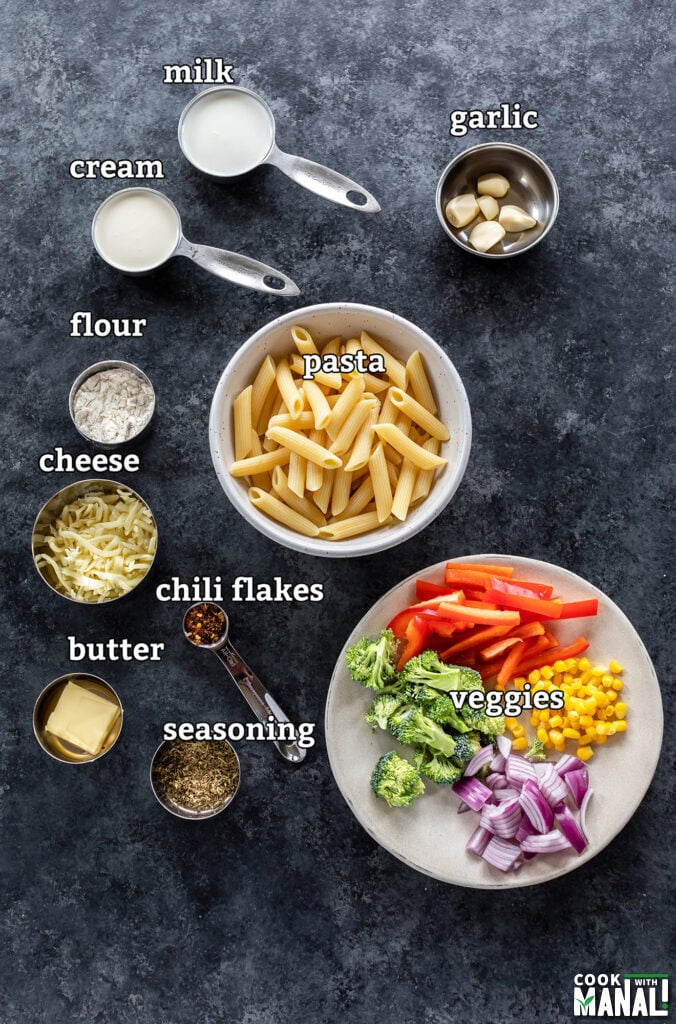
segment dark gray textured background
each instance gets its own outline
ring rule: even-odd
[[[673,424],[668,337],[668,203],[667,4],[589,0],[513,4],[354,2],[310,6],[292,2],[158,4],[143,0],[97,3],[3,3],[3,362],[7,366],[4,412],[2,751],[2,1024],[178,1024],[395,1021],[399,1024],[505,1024],[572,1020],[572,977],[578,970],[668,971],[671,761],[668,749],[645,801],[623,833],[589,865],[552,884],[508,894],[462,890],[416,875],[375,845],[353,819],[330,777],[321,725],[328,679],[345,637],[374,600],[407,574],[448,556],[495,550],[543,558],[575,570],[608,593],[634,622],[674,699],[669,511]],[[236,289],[181,261],[151,279],[126,280],[96,259],[88,237],[92,212],[116,183],[70,180],[67,167],[74,157],[160,158],[189,238],[246,252],[286,269],[303,288],[297,306],[329,300],[366,301],[409,317],[444,345],[465,380],[476,430],[467,475],[451,506],[422,536],[377,557],[340,563],[289,553],[251,530],[229,505],[216,482],[207,447],[207,417],[213,389],[228,358],[253,331],[293,304]],[[179,635],[182,606],[157,603],[152,588],[112,609],[78,608],[56,599],[34,576],[28,545],[32,520],[43,500],[74,477],[41,475],[37,457],[55,445],[85,451],[67,416],[67,392],[73,377],[91,361],[112,356],[137,361],[156,383],[160,409],[132,483],[155,509],[163,541],[155,583],[174,575],[214,574],[325,583],[323,604],[232,606],[233,638],[294,716],[319,723],[317,746],[302,770],[288,770],[270,747],[240,744],[244,785],[230,812],[198,827],[175,821],[156,804],[148,785],[148,765],[165,720],[238,720],[246,714],[216,661],[189,649]],[[260,90],[276,112],[280,145],[343,170],[375,191],[384,212],[370,219],[322,202],[269,168],[228,187],[210,183],[184,163],[174,138],[178,115],[196,87],[162,85],[162,63],[191,61],[197,55],[223,55],[240,83]],[[466,257],[442,234],[433,209],[434,186],[444,164],[463,148],[498,137],[531,147],[552,166],[561,188],[561,213],[551,236],[530,254],[500,264]],[[32,704],[47,681],[69,670],[66,637],[167,641],[160,665],[92,665],[119,690],[127,711],[117,750],[94,766],[69,769],[43,755],[30,733]],[[473,132],[461,140],[447,136],[450,109],[494,107],[504,100],[540,111],[536,132]],[[73,311],[149,318],[142,341],[70,340]]]

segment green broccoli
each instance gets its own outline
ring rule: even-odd
[[[409,660],[406,664],[400,677],[401,682],[409,685],[420,684],[443,691],[484,689],[480,674],[471,668],[459,666],[447,665],[440,661],[437,652],[430,650],[426,650],[420,655]]]
[[[530,746],[523,756],[530,761],[543,761],[547,759],[547,754],[542,742],[537,738],[532,741]]]
[[[459,780],[462,776],[463,772],[462,768],[456,766],[449,758],[426,747],[422,746],[418,748],[413,762],[420,774],[431,781],[442,785],[451,784]]]
[[[411,745],[424,744],[450,757],[455,751],[455,740],[437,724],[427,717],[418,708],[405,706],[393,714],[389,720],[389,728],[392,733],[401,743]]]
[[[457,737],[455,741],[455,748],[452,757],[453,762],[459,767],[463,768],[481,748],[481,742],[478,733],[467,733]]]
[[[423,683],[408,682],[405,686],[405,695],[408,701],[415,704],[426,704],[434,700],[440,695],[439,691],[428,685]]]
[[[371,640],[364,636],[359,642],[349,648],[346,653],[346,661],[352,679],[368,688],[379,691],[383,690],[396,680],[396,654],[397,642],[393,632],[389,629],[381,631],[377,640]]]
[[[378,728],[387,729],[390,716],[400,708],[402,703],[400,698],[394,694],[388,693],[381,693],[376,696],[373,701],[371,707],[365,716],[365,721],[375,730]]]
[[[503,715],[495,716],[491,716],[487,715],[485,709],[475,709],[466,704],[462,710],[462,717],[470,729],[481,732],[485,736],[492,738],[503,734],[505,730],[505,719]]]
[[[424,784],[417,770],[406,760],[401,758],[395,751],[391,751],[381,757],[376,764],[371,777],[371,787],[376,796],[380,797],[386,801],[390,807],[407,806],[418,796],[424,792]]]

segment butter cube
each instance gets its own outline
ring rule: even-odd
[[[53,711],[50,715],[46,725],[48,731],[62,740],[72,744],[93,755],[100,753],[104,742],[120,713],[120,707],[111,701],[74,683],[69,681],[64,688]]]

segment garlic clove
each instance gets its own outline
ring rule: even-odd
[[[506,205],[501,208],[499,215],[499,222],[506,231],[511,232],[518,232],[535,227],[538,222],[524,210],[516,205]]]
[[[479,207],[474,193],[466,193],[455,197],[446,204],[445,213],[447,219],[451,225],[457,228],[462,228],[471,222],[479,212]]]
[[[505,229],[495,220],[481,222],[477,225],[472,230],[469,236],[469,243],[478,251],[484,253],[491,249],[505,237]]]
[[[497,218],[499,213],[499,207],[495,198],[491,195],[480,195],[477,200],[478,205],[482,213],[486,220],[493,220]]]
[[[488,195],[497,198],[501,198],[505,196],[509,190],[510,184],[507,178],[500,174],[494,172],[480,176],[477,183],[477,190],[480,195]]]

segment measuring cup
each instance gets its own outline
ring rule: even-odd
[[[276,724],[289,723],[290,721],[263,684],[240,656],[229,639],[229,619],[222,606],[212,602],[199,602],[187,609],[183,622],[184,635],[191,644],[199,649],[212,651],[222,663],[258,720],[266,727],[269,723],[269,717],[273,718]],[[224,616],[223,635],[213,644],[201,644],[192,639],[188,632],[186,620],[193,608],[206,606],[219,611]],[[301,763],[306,755],[306,750],[300,747],[294,742],[287,742],[280,740],[273,740],[275,747],[286,760],[292,763]]]
[[[215,180],[237,177],[263,164],[273,164],[289,177],[310,191],[328,200],[361,212],[374,213],[380,211],[380,205],[369,192],[353,180],[325,166],[283,151],[275,144],[275,123],[273,114],[267,103],[256,93],[240,86],[219,85],[197,94],[183,109],[178,126],[178,141],[184,156],[196,168]],[[237,105],[228,113],[227,125],[214,106],[214,100],[219,96],[230,96]],[[208,159],[208,146],[221,147],[221,165]],[[238,148],[242,159],[236,159]],[[232,147],[225,145],[231,138]]]
[[[104,200],[95,212],[92,224],[92,240],[97,253],[109,265],[131,276],[141,276],[159,268],[174,256],[184,256],[216,276],[247,288],[278,295],[296,296],[301,293],[295,283],[279,270],[246,256],[222,249],[190,242],[183,234],[179,212],[171,200],[159,191],[145,187],[133,187],[119,190]]]

